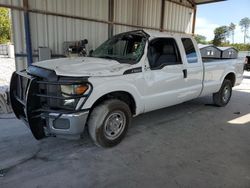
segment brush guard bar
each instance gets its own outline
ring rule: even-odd
[[[11,105],[15,114],[17,118],[23,120],[29,127],[35,138],[39,140],[47,136],[46,135],[44,130],[47,125],[47,118],[50,113],[55,113],[59,115],[55,119],[59,118],[64,114],[70,114],[87,111],[88,110],[82,110],[83,106],[92,92],[93,88],[91,83],[88,82],[87,78],[80,78],[76,80],[78,78],[59,77],[54,81],[47,81],[40,77],[34,76],[30,74],[25,71],[21,71],[17,72],[14,72],[11,79],[10,88],[10,99]],[[78,95],[70,94],[66,95],[57,89],[57,92],[52,93],[46,91],[46,88],[50,87],[60,88],[61,85],[79,85],[81,84],[88,85],[89,89],[82,95]],[[76,106],[70,108],[63,105],[50,106],[50,102],[58,103],[58,101],[72,100],[70,99],[75,99],[79,101],[80,99],[84,99],[80,106],[77,109]],[[41,88],[45,88],[43,91]],[[62,104],[60,101],[58,104]]]

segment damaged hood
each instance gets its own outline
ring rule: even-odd
[[[129,64],[122,64],[117,61],[113,60],[109,60],[100,58],[84,57],[80,57],[78,58],[66,58],[56,59],[38,62],[33,64],[34,66],[51,70],[55,71],[58,76],[83,77],[86,76],[118,76],[123,74],[131,65]]]

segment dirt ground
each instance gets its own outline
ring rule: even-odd
[[[232,99],[228,106],[224,108],[218,108],[211,105],[211,97],[200,98],[178,105],[142,115],[134,119],[125,140],[115,148],[109,149],[104,149],[96,147],[86,134],[82,140],[67,140],[60,138],[49,138],[37,142],[23,123],[15,119],[12,114],[0,116],[0,188],[7,188],[19,187],[19,188],[77,187],[157,187],[212,188],[216,187],[237,188],[250,188],[250,182],[250,72],[244,74],[244,80],[241,86],[234,88]]]

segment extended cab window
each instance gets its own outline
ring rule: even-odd
[[[186,54],[188,63],[198,63],[198,60],[196,51],[194,47],[194,45],[191,39],[189,38],[182,38],[182,42],[185,49]]]
[[[177,45],[175,39],[171,38],[156,38],[158,39],[153,39],[149,44],[148,57],[151,69],[160,69],[164,67],[165,66],[171,65],[175,65],[182,64],[180,56],[180,53]]]

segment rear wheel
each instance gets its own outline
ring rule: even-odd
[[[226,106],[229,102],[231,98],[232,92],[232,84],[230,80],[224,80],[224,81],[219,91],[218,92],[213,94],[213,100],[215,105],[219,107],[221,107]]]
[[[128,105],[122,101],[116,99],[113,99],[105,101],[103,103],[94,108],[91,114],[89,119],[88,124],[89,133],[94,142],[99,146],[106,147],[112,147],[120,143],[125,136],[127,132],[127,130],[131,120],[131,113],[130,109]]]

